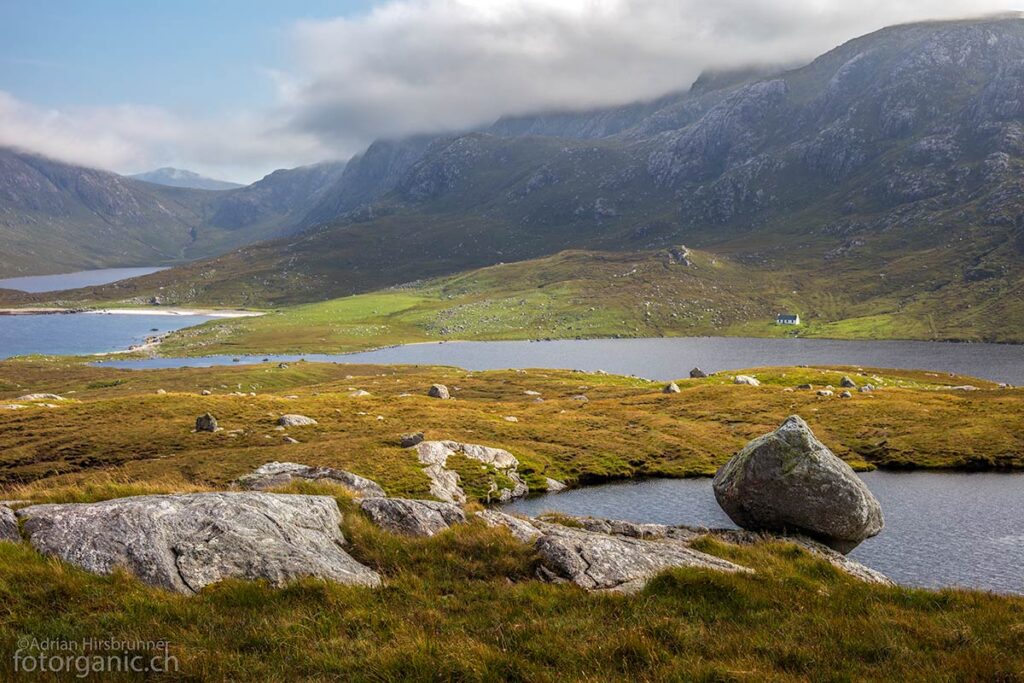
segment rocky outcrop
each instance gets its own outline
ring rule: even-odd
[[[545,477],[546,491],[550,493],[557,493],[565,490],[568,486],[563,482],[549,477]]]
[[[674,382],[670,382],[670,383],[666,385],[663,389],[663,393],[670,394],[674,394],[681,393],[679,386]]]
[[[17,542],[21,540],[18,522],[15,513],[8,507],[4,506],[0,506],[0,541],[8,541]]]
[[[707,373],[706,373],[698,367],[696,367],[690,370],[689,376],[691,379],[704,378],[708,377]]]
[[[734,377],[733,382],[735,384],[742,385],[759,386],[761,382],[755,378],[756,377],[745,375],[738,375]]]
[[[517,472],[519,460],[506,450],[473,444],[465,444],[453,441],[423,441],[414,446],[419,461],[424,467],[423,471],[431,480],[430,493],[442,501],[462,503],[466,502],[466,495],[461,486],[461,479],[457,473],[447,468],[447,462],[449,457],[458,453],[482,463],[493,472],[512,482],[512,488],[498,485],[498,478],[493,479],[491,491],[492,499],[503,502],[524,496],[528,493],[528,488]]]
[[[299,577],[316,577],[355,585],[378,586],[380,575],[352,559],[341,547],[345,540],[339,528],[342,517],[335,501],[331,497],[233,492],[130,497],[91,504],[61,504],[32,506],[18,510],[28,541],[41,553],[59,558],[94,573],[108,574],[123,566],[148,584],[183,593],[196,593],[204,587],[228,578],[263,579],[277,586]]]
[[[490,527],[505,527],[517,539],[524,543],[531,544],[542,536],[542,532],[530,521],[492,509],[487,509],[476,513],[477,517]]]
[[[843,553],[847,553],[864,540],[880,533],[884,523],[879,503],[849,465],[837,457],[815,437],[805,422],[797,416],[791,416],[776,431],[753,440],[722,467],[714,477],[713,488],[718,502],[733,521],[744,529],[804,533]]]
[[[541,560],[539,574],[547,580],[557,582],[568,581],[592,591],[632,592],[641,589],[648,580],[661,571],[675,567],[692,567],[725,572],[746,572],[750,570],[725,560],[692,549],[683,543],[669,540],[646,540],[591,531],[552,524],[540,523],[542,534],[534,543]]]
[[[403,448],[409,448],[418,444],[424,440],[424,432],[416,432],[414,433],[401,434],[400,439],[400,443]]]
[[[271,462],[263,465],[251,473],[239,478],[237,483],[243,488],[253,490],[264,490],[284,486],[297,479],[313,481],[322,481],[338,484],[348,489],[356,495],[366,498],[386,497],[384,489],[374,481],[346,471],[328,467],[315,467],[289,462]]]
[[[448,387],[443,384],[433,384],[428,391],[428,396],[440,399],[450,399],[450,393]]]
[[[359,508],[376,524],[382,528],[395,533],[412,536],[427,537],[432,536],[452,526],[466,521],[465,513],[457,504],[428,500],[417,500],[398,498],[371,498],[362,500]]]
[[[51,393],[33,393],[21,396],[14,400],[19,401],[30,402],[39,401],[65,401],[66,399],[62,396]]]
[[[215,432],[219,430],[218,424],[216,418],[210,413],[206,413],[196,418],[195,425],[195,432]]]
[[[295,414],[285,414],[280,417],[277,422],[279,426],[286,427],[309,426],[318,424],[315,419],[303,415]]]

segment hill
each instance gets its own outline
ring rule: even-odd
[[[245,185],[209,178],[191,171],[169,167],[165,167],[156,170],[128,176],[133,179],[160,185],[208,190],[224,190],[241,188]]]

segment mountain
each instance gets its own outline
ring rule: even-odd
[[[243,185],[236,183],[208,178],[194,172],[170,167],[165,167],[156,170],[128,176],[133,179],[166,186],[208,190],[225,190],[241,188]]]
[[[154,184],[104,171],[68,164],[16,149],[0,148],[0,277],[119,266],[168,264],[212,256],[250,243],[287,234],[300,228],[307,212],[340,177],[345,163],[328,163],[275,172],[249,186],[215,192]]]

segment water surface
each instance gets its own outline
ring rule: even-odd
[[[710,373],[762,366],[841,365],[954,372],[996,381],[1024,384],[1024,345],[976,344],[894,341],[839,341],[833,340],[690,337],[686,338],[667,338],[489,342],[454,342],[406,345],[359,353],[256,356],[242,356],[242,362],[259,362],[265,357],[275,362],[300,360],[353,363],[453,365],[474,371],[513,368],[557,368],[607,372],[665,380],[684,378],[695,365]],[[202,367],[233,362],[231,355],[196,358],[160,358],[117,362],[117,367],[138,368]]]
[[[99,269],[52,275],[34,276],[27,276],[4,279],[0,279],[0,289],[10,289],[33,293],[59,291],[106,284],[135,277],[146,275],[167,269],[163,267],[135,267],[133,268],[121,268]]]
[[[864,541],[849,557],[882,572],[901,584],[924,587],[958,586],[1024,594],[1024,473],[942,473],[930,472],[894,473],[877,471],[860,475],[881,503],[886,526],[877,537]],[[650,480],[611,484],[534,497],[508,504],[505,509],[531,515],[552,511],[642,522],[736,528],[715,501],[709,478],[674,480]]]
[[[132,314],[75,313],[62,314],[0,316],[0,359],[20,355],[36,354],[53,355],[81,355],[123,350],[132,345],[141,344],[146,337],[205,322],[210,317],[194,315],[154,315]]]

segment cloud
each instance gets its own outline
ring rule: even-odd
[[[461,129],[492,121],[502,115],[617,104],[656,96],[686,87],[706,68],[806,61],[844,41],[883,26],[911,20],[972,15],[999,9],[1001,3],[985,0],[679,0],[393,0],[360,17],[301,22],[293,30],[301,67],[286,88],[296,128],[316,135],[333,149],[352,151],[376,137]]]
[[[167,165],[182,167],[215,177],[252,181],[271,170],[323,160],[330,152],[315,136],[286,125],[285,117],[278,110],[235,114],[208,119],[185,118],[160,108],[136,105],[77,107],[65,109],[42,108],[22,101],[0,90],[0,145],[17,147],[69,162],[126,173],[140,172]]]
[[[290,27],[294,58],[287,69],[264,70],[277,95],[265,109],[195,118],[137,104],[55,110],[38,107],[0,91],[0,145],[19,146],[73,162],[131,173],[169,164],[228,179],[251,180],[272,169],[352,155],[376,138],[464,129],[488,123],[501,116],[626,103],[687,87],[705,69],[765,63],[792,63],[810,59],[844,41],[886,25],[913,20],[975,15],[1000,9],[999,0],[569,0],[385,0],[370,12],[345,18],[299,22]]]

